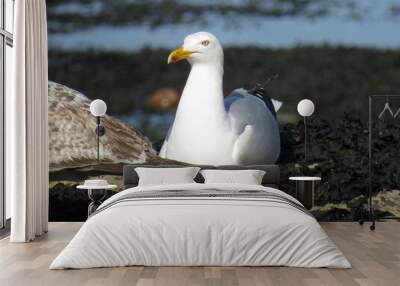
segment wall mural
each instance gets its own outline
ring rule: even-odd
[[[286,11],[288,5],[268,7],[248,8],[245,0],[234,10],[224,3],[202,7],[211,10],[204,14],[197,14],[191,10],[202,4],[186,3],[186,10],[177,9],[174,19],[162,1],[121,1],[113,6],[107,1],[85,1],[69,4],[65,1],[48,2],[49,38],[49,86],[50,220],[71,221],[85,221],[89,202],[86,192],[75,188],[85,179],[103,177],[119,188],[108,192],[109,196],[122,189],[122,165],[135,163],[158,164],[250,164],[275,163],[281,166],[281,189],[293,195],[296,187],[288,178],[294,175],[314,175],[322,177],[315,199],[314,215],[321,220],[357,220],[368,193],[368,95],[372,93],[400,93],[400,48],[383,37],[379,43],[366,43],[370,38],[342,39],[343,46],[335,45],[341,39],[326,37],[326,18],[350,29],[362,29],[350,12],[345,21],[327,7],[326,15],[316,19],[321,27],[315,28],[311,39],[307,33],[295,34],[297,25],[309,30],[310,11],[306,0],[304,10]],[[400,167],[394,159],[400,157],[400,120],[380,116],[387,100],[383,99],[374,104],[373,145],[373,200],[378,216],[400,216]],[[106,101],[107,113],[100,122],[107,132],[100,139],[100,156],[97,160],[96,118],[90,113],[89,104],[96,98]],[[309,97],[315,104],[315,113],[308,120],[308,157],[304,159],[304,124],[296,109],[298,101]],[[120,19],[105,17],[117,9],[121,11],[141,11],[134,20],[129,13],[122,13]],[[234,21],[225,15],[228,10],[232,14],[244,12],[243,19]],[[390,99],[391,108],[396,111],[400,106],[400,100]],[[385,28],[390,30],[398,20],[397,13]],[[285,39],[272,32],[269,27],[278,27]],[[260,21],[252,26],[246,21],[254,17]],[[358,4],[350,9],[369,12]],[[138,6],[151,6],[151,10],[138,10]],[[337,5],[344,12],[351,8]],[[280,15],[292,15],[284,21]],[[210,15],[219,15],[224,23]],[[185,22],[186,17],[192,18],[192,23]],[[212,32],[193,33],[200,30],[208,30]],[[270,14],[266,9],[270,9],[279,15]]]

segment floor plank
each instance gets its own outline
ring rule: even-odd
[[[64,270],[52,271],[48,270],[49,265],[58,253],[63,249],[83,223],[50,223],[50,229],[49,233],[29,244],[10,244],[8,238],[0,240],[0,286],[13,286],[80,285],[88,286],[95,285],[178,286],[184,285],[203,286],[215,286],[219,285],[236,286],[296,285],[313,286],[325,285],[384,286],[399,285],[398,276],[400,272],[400,222],[386,222],[378,224],[376,231],[372,232],[368,229],[368,225],[360,226],[356,223],[342,222],[335,223],[321,223],[324,229],[352,263],[353,269],[315,269],[280,267],[128,267],[76,270]]]

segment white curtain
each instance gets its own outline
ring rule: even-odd
[[[10,242],[28,242],[48,231],[48,225],[48,115],[48,71],[47,48],[47,29],[45,0],[16,0],[15,5],[14,42],[14,52],[13,93],[6,100],[6,181],[6,185],[11,191],[11,233]]]

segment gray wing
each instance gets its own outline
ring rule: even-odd
[[[231,129],[238,136],[232,150],[232,155],[233,159],[237,164],[258,163],[274,163],[278,158],[280,151],[280,138],[278,124],[275,116],[267,106],[264,100],[256,96],[249,94],[245,89],[236,89],[229,96],[225,98],[225,106],[229,117]]]
[[[235,89],[230,95],[226,97],[224,101],[226,109],[228,113],[233,131],[238,134],[242,133],[247,125],[254,125],[263,118],[267,107],[264,101],[256,96],[250,95],[243,89]]]

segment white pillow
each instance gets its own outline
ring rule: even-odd
[[[207,169],[200,172],[204,178],[206,184],[213,183],[241,184],[256,185],[262,185],[262,180],[266,172],[261,170],[219,170]]]
[[[199,172],[200,168],[196,167],[169,168],[153,168],[139,167],[134,169],[138,175],[139,179],[138,186],[154,185],[177,184],[191,183],[195,183],[194,179]]]

